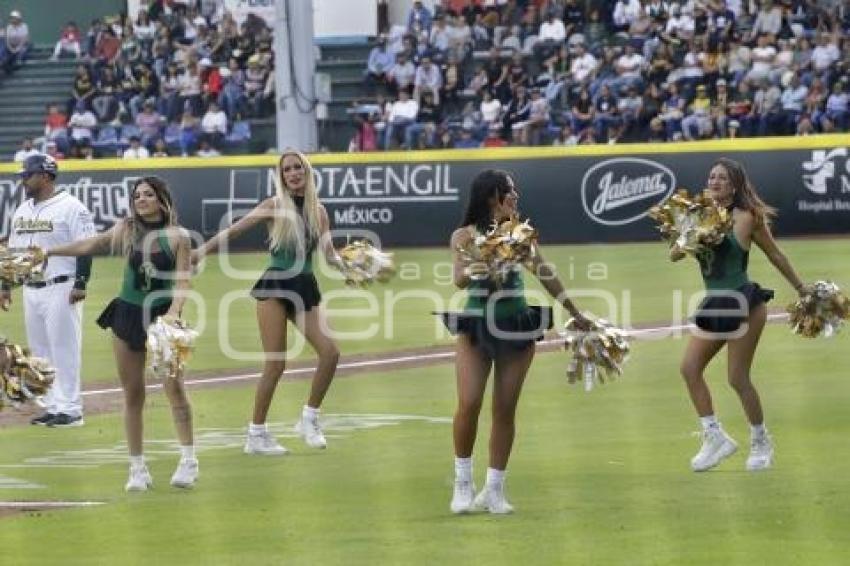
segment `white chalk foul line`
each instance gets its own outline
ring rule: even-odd
[[[93,507],[102,505],[106,502],[98,501],[0,501],[0,508],[13,509],[33,509],[56,508],[81,507]]]
[[[401,363],[429,361],[454,358],[454,351],[444,351],[360,361],[341,363],[337,366],[338,370],[356,369],[394,365]],[[193,379],[185,380],[184,384],[188,386],[222,383],[229,383],[252,380],[262,376],[258,371],[253,373],[241,374],[200,379]],[[627,333],[637,338],[647,335],[680,331],[695,328],[692,323],[634,329]],[[83,396],[94,396],[119,393],[124,391],[120,388],[106,388],[81,392]],[[284,372],[285,377],[312,373],[316,370],[315,366],[289,369]],[[768,314],[768,321],[776,321],[788,319],[788,314],[784,313]],[[562,339],[548,339],[538,343],[544,346],[557,345],[563,343]],[[145,386],[147,390],[158,390],[162,388],[162,384],[156,383]]]

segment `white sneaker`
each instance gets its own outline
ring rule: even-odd
[[[774,451],[770,437],[766,432],[764,434],[751,440],[751,449],[746,464],[747,471],[757,471],[771,468]]]
[[[199,464],[197,459],[193,458],[189,459],[181,459],[176,470],[171,479],[171,485],[178,488],[192,488],[199,477]]]
[[[711,427],[702,433],[703,443],[701,449],[691,461],[691,466],[694,472],[699,472],[706,471],[716,466],[723,460],[734,454],[737,450],[737,443],[730,437],[719,427]]]
[[[322,449],[326,448],[327,443],[319,424],[318,420],[318,416],[310,417],[302,414],[302,418],[295,424],[295,430],[302,438],[307,445],[312,448]]]
[[[479,511],[487,511],[492,514],[508,514],[513,513],[514,509],[506,500],[503,490],[492,489],[485,486],[483,490],[476,496],[473,502],[473,509]]]
[[[475,493],[475,487],[472,481],[467,481],[455,480],[453,495],[450,505],[451,512],[455,514],[464,514],[472,512]]]
[[[125,486],[125,491],[129,492],[134,491],[146,491],[153,486],[153,480],[146,465],[138,466],[130,466],[129,478]]]
[[[245,454],[250,454],[270,456],[278,456],[287,454],[288,450],[284,447],[280,445],[277,441],[267,430],[258,434],[248,434],[245,445],[243,450]]]

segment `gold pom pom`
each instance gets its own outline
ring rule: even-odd
[[[376,281],[383,283],[389,282],[396,272],[392,253],[383,252],[364,239],[350,242],[337,252],[343,262],[339,269],[345,278],[346,285],[357,287],[366,287]]]
[[[833,336],[850,316],[850,300],[834,282],[821,280],[806,288],[804,295],[786,308],[790,316],[789,322],[793,332],[808,338]]]
[[[613,379],[614,375],[621,375],[623,365],[627,359],[630,351],[629,335],[623,330],[615,327],[604,319],[590,319],[591,325],[590,330],[579,330],[576,320],[571,318],[565,325],[565,331],[561,334],[565,341],[565,348],[571,355],[567,370],[567,377],[570,384],[574,384],[582,377],[586,391],[593,389],[596,380],[603,384],[606,378]]]
[[[484,234],[476,237],[458,251],[466,265],[465,272],[473,280],[490,280],[497,284],[504,283],[510,273],[514,271],[520,266],[528,264],[535,257],[538,233],[527,220],[521,222],[517,216],[495,224]]]
[[[658,223],[657,227],[663,239],[670,243],[671,247],[694,256],[705,250],[722,242],[726,234],[732,227],[732,217],[728,210],[720,206],[704,191],[692,199],[686,190],[680,189],[662,204],[651,208],[647,215]]]
[[[30,400],[40,404],[41,399],[49,390],[55,380],[55,371],[48,361],[41,358],[31,356],[30,352],[27,348],[10,343],[4,338],[0,337],[0,409],[4,405],[3,400],[17,406]]]
[[[38,281],[42,279],[46,255],[43,250],[38,247],[32,247],[23,249],[7,248],[0,245],[0,280],[10,286],[15,287],[31,281]]]
[[[181,320],[176,318],[160,315],[148,329],[147,346],[150,357],[150,366],[154,375],[161,379],[178,379],[184,375],[186,364],[191,356],[198,333]]]

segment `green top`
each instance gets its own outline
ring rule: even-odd
[[[733,231],[729,231],[721,243],[707,251],[697,258],[701,267],[703,279],[707,290],[730,290],[737,289],[749,282],[747,271],[749,252],[741,247],[735,236]]]
[[[173,287],[173,280],[156,278],[157,272],[174,272],[176,265],[176,259],[168,240],[165,230],[158,230],[157,239],[160,250],[149,254],[148,261],[143,261],[143,252],[136,250],[132,251],[125,267],[122,285],[119,295],[120,300],[139,306],[143,306],[148,295],[157,291],[170,291]],[[171,299],[170,294],[158,297],[150,302],[150,306],[160,306],[168,303]]]
[[[527,304],[524,294],[524,284],[522,276],[518,270],[510,273],[500,290],[510,292],[509,295],[502,296],[495,300],[494,304],[488,306],[488,299],[491,293],[487,281],[472,281],[468,288],[469,295],[464,309],[465,313],[484,316],[492,312],[496,320],[508,318],[527,308]]]
[[[271,252],[270,268],[282,270],[291,270],[298,268],[296,273],[313,273],[313,267],[312,263],[314,247],[310,245],[302,262],[297,252],[291,247],[286,248],[282,247]]]

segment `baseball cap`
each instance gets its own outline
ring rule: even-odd
[[[22,19],[21,12],[17,10],[13,10],[10,14],[10,18],[13,18]]]
[[[58,173],[58,166],[56,160],[45,154],[36,154],[28,157],[24,160],[18,173],[21,177],[39,173],[45,173],[50,175],[55,178]]]

